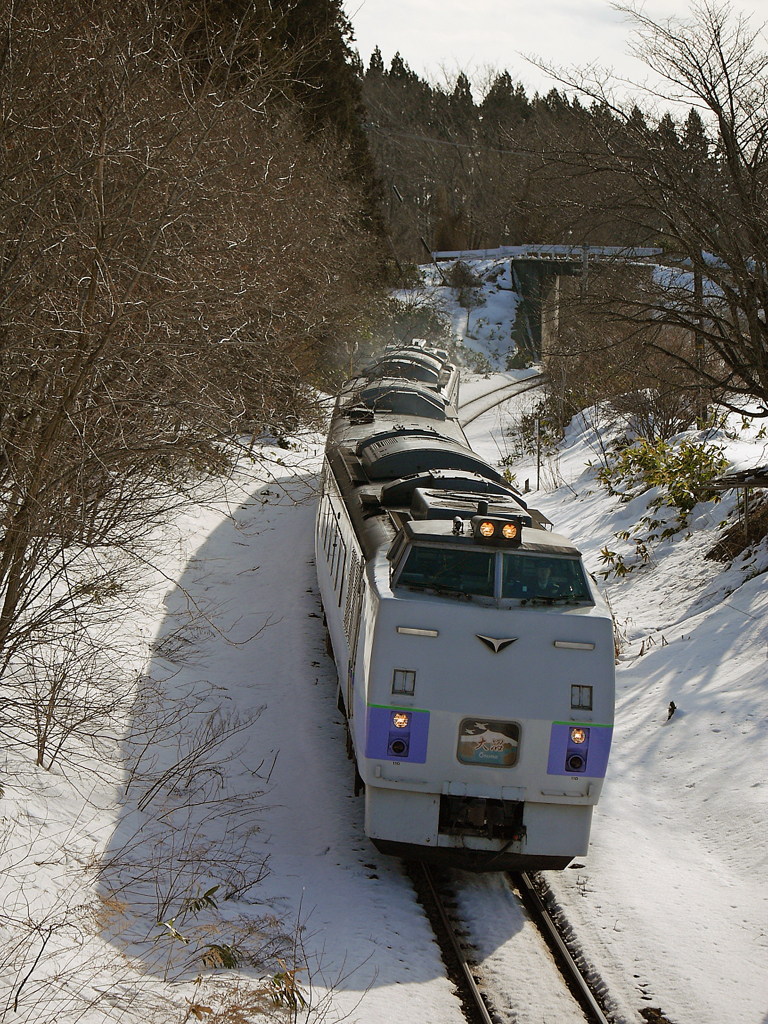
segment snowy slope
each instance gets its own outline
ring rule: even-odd
[[[481,259],[473,259],[467,263],[477,281],[477,286],[468,293],[469,300],[465,306],[460,305],[458,290],[445,285],[435,266],[421,268],[434,303],[443,309],[450,319],[454,335],[468,353],[477,353],[491,370],[503,370],[510,355],[514,353],[515,346],[511,334],[520,297],[513,287],[509,258],[486,257]],[[443,273],[449,272],[450,262],[441,264]]]
[[[768,735],[768,553],[764,542],[727,568],[702,556],[713,545],[719,522],[735,514],[732,494],[722,502],[699,504],[692,514],[690,529],[656,547],[651,565],[604,586],[625,641],[617,669],[617,725],[607,783],[594,819],[591,850],[586,865],[547,878],[591,961],[603,976],[622,1016],[633,1021],[643,1004],[661,1008],[672,1021],[764,1022],[768,1009],[768,836],[766,832]],[[529,498],[564,532],[579,544],[593,573],[604,568],[598,552],[647,509],[648,494],[624,506],[599,486],[587,465],[599,452],[592,423],[577,418],[560,450],[544,463],[548,489]],[[734,468],[748,468],[765,461],[764,444],[732,422],[738,440],[721,430],[707,439],[721,447]],[[472,443],[490,459],[506,444],[517,410],[509,410],[509,419],[473,425]],[[519,479],[536,477],[531,460],[512,465]],[[672,700],[678,709],[669,721],[667,707]]]

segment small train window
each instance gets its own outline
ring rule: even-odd
[[[341,602],[341,592],[343,585],[347,554],[347,546],[337,527],[336,547],[334,561],[331,572],[333,578],[334,588],[337,592],[339,596],[339,605]]]
[[[571,685],[571,708],[575,708],[588,710],[592,710],[593,704],[593,687],[590,685]]]
[[[416,671],[412,670],[395,669],[393,673],[392,694],[414,695],[415,691]]]
[[[460,726],[457,756],[459,761],[465,764],[499,767],[510,767],[517,763],[520,734],[520,727],[516,723],[503,721],[490,720],[464,719]]]
[[[327,495],[325,501],[322,526],[322,542],[326,555],[330,557],[332,550],[330,542],[332,536],[331,529],[335,519],[332,504],[329,497]]]

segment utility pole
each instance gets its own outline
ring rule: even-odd
[[[696,326],[694,334],[695,363],[698,377],[696,396],[696,418],[699,429],[703,429],[707,421],[707,405],[703,387],[704,351],[704,337],[702,328],[703,320],[703,285],[701,267],[694,267],[694,297]]]
[[[540,488],[541,451],[540,420],[538,417],[535,420],[535,430],[537,459],[537,477],[536,490],[538,491]]]

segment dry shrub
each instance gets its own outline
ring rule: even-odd
[[[665,440],[690,427],[706,405],[710,392],[689,364],[696,359],[695,340],[691,332],[632,319],[624,305],[645,290],[655,288],[652,267],[620,269],[609,267],[590,272],[589,282],[572,278],[561,279],[561,299],[557,313],[557,325],[544,352],[544,364],[547,375],[547,413],[560,432],[578,411],[607,402],[622,417],[629,432],[652,441]]]

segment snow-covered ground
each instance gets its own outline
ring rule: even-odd
[[[448,317],[455,338],[459,340],[469,362],[473,353],[479,357],[481,364],[494,371],[503,371],[515,350],[512,332],[518,307],[521,300],[514,288],[509,257],[488,257],[467,259],[466,264],[474,277],[476,285],[465,292],[462,306],[459,291],[444,284],[444,275],[450,272],[451,263],[442,263],[440,271],[434,266],[421,267],[429,300]]]
[[[335,669],[326,655],[312,553],[315,482],[322,442],[310,437],[289,453],[272,447],[221,496],[180,519],[166,548],[167,581],[147,594],[137,629],[157,638],[142,678],[143,710],[136,704],[133,742],[126,721],[123,753],[134,757],[143,738],[149,744],[135,778],[25,768],[17,752],[7,764],[2,808],[5,842],[2,906],[5,916],[38,923],[22,957],[13,957],[7,930],[3,951],[8,1020],[180,1020],[190,1008],[246,1004],[246,989],[232,990],[235,976],[257,990],[295,958],[303,969],[296,978],[316,1007],[327,996],[334,1015],[376,1024],[406,1020],[456,1022],[463,1019],[422,912],[399,862],[378,854],[365,837],[335,698]],[[651,565],[606,586],[625,643],[617,667],[617,729],[607,783],[593,825],[591,850],[583,865],[546,876],[586,955],[614,998],[615,1020],[637,1022],[643,1006],[659,1007],[675,1023],[763,1024],[768,1018],[768,855],[765,766],[768,755],[768,597],[764,543],[730,568],[702,558],[734,503],[728,495],[722,503],[697,506],[689,530],[657,547]],[[626,526],[629,506],[608,495],[584,464],[595,457],[592,425],[576,422],[556,457],[547,458],[536,505],[583,548],[589,568],[600,571],[600,547]],[[464,879],[461,906],[478,937],[487,972],[508,995],[517,1020],[566,1020],[554,1005],[545,1016],[530,994],[547,988],[527,975],[505,988],[499,971],[514,959],[515,940],[523,925],[496,877]],[[509,429],[527,396],[486,414],[469,427],[473,446],[497,465],[510,451]],[[719,442],[736,466],[763,460],[763,444],[742,431],[737,442],[720,433]],[[206,970],[203,959],[213,948],[239,950],[239,970]],[[215,907],[184,913],[184,903],[216,886]],[[526,459],[510,467],[520,480],[536,476]],[[466,396],[488,389],[488,378],[467,382]],[[167,721],[153,733],[149,719],[165,714]],[[146,872],[163,865],[157,885]],[[679,708],[667,722],[669,700]]]
[[[6,736],[0,804],[0,1019],[31,1023],[261,1020],[290,1003],[294,978],[309,1003],[297,1019],[459,1024],[463,1016],[421,908],[399,861],[379,855],[366,838],[336,699],[335,669],[327,655],[313,560],[313,520],[323,439],[296,438],[290,451],[264,444],[221,491],[201,493],[199,504],[157,533],[145,592],[125,601],[119,633],[125,693],[98,738],[100,758],[80,742],[49,771],[33,767],[33,752]],[[768,548],[764,541],[728,565],[704,559],[724,519],[735,520],[735,498],[696,506],[687,529],[654,547],[648,566],[604,583],[623,642],[617,666],[617,725],[607,782],[594,818],[589,857],[546,880],[585,955],[613,999],[614,1021],[640,1024],[642,1008],[659,1007],[673,1024],[768,1024],[768,838],[766,826],[768,731]],[[633,545],[616,537],[646,513],[650,494],[622,503],[599,485],[593,468],[616,429],[602,410],[574,421],[559,449],[546,455],[534,504],[581,547],[590,571],[600,573],[605,544],[631,559]],[[458,898],[493,990],[505,995],[509,1020],[522,1024],[570,1024],[572,1013],[525,940],[529,927],[500,876],[457,876]],[[515,424],[536,396],[530,391],[482,414],[466,428],[474,450],[536,488],[536,465],[515,436]],[[482,306],[470,311],[466,343],[503,367],[516,303],[504,270],[487,264]],[[733,469],[768,463],[768,450],[758,431],[735,418],[706,440],[721,447]],[[465,404],[531,371],[468,376],[461,388]],[[459,337],[466,334],[467,312],[443,289]]]

